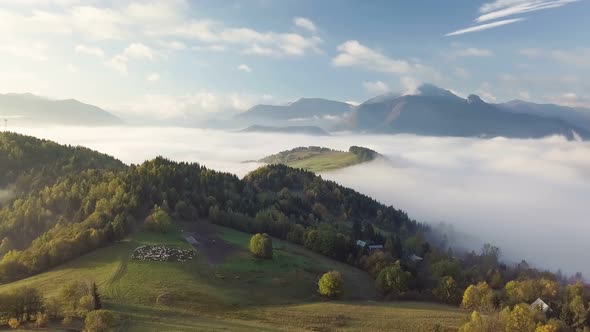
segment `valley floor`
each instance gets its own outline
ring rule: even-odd
[[[406,302],[374,302],[375,292],[372,281],[366,273],[353,267],[311,252],[302,247],[274,239],[274,258],[270,260],[253,259],[247,249],[250,235],[202,221],[194,224],[182,223],[180,228],[168,234],[139,232],[127,240],[93,252],[45,273],[0,287],[0,293],[19,286],[36,287],[43,291],[46,297],[57,296],[60,286],[72,280],[97,281],[106,308],[115,312],[119,318],[118,331],[271,331],[300,330],[329,331],[379,330],[396,331],[434,331],[436,326],[440,326],[440,331],[454,331],[467,315],[456,308],[437,304]],[[162,262],[131,260],[131,255],[138,246],[159,244],[188,249],[193,248],[182,235],[192,234],[198,241],[196,258],[183,262]],[[320,275],[328,270],[339,270],[344,276],[346,291],[341,301],[325,302],[316,295],[317,281]],[[59,324],[50,329],[60,330]]]

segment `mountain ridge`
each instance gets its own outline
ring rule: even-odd
[[[74,99],[67,99],[55,100],[36,95],[29,93],[9,93],[5,94],[0,94],[0,118],[7,119],[9,124],[29,126],[50,125],[74,125],[97,126],[120,125],[125,124],[122,120],[116,116],[95,105],[87,104]]]

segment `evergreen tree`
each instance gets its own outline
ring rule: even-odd
[[[98,288],[95,282],[93,282],[91,286],[91,293],[93,300],[94,306],[94,310],[98,310],[102,309],[102,305],[100,295],[98,291]]]

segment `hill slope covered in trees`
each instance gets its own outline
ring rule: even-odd
[[[113,165],[87,162],[102,155],[96,154],[83,159],[86,163],[59,178],[60,172],[37,172],[35,167],[30,168],[38,178],[37,182],[49,185],[7,203],[0,211],[0,256],[0,280],[9,281],[40,272],[82,254],[122,238],[133,228],[137,220],[142,220],[156,204],[184,219],[210,218],[249,232],[266,232],[283,239],[290,234],[301,242],[306,230],[329,226],[332,245],[316,249],[324,254],[344,260],[355,251],[350,230],[353,222],[378,225],[385,229],[400,231],[400,236],[409,237],[416,233],[421,227],[404,213],[391,207],[385,207],[369,197],[320,178],[311,173],[279,165],[264,166],[241,180],[233,175],[210,170],[198,164],[176,163],[160,157],[137,166],[126,167],[115,161],[108,159]],[[12,156],[7,152],[17,148],[19,144],[7,143],[0,160],[12,160],[5,169],[15,175],[25,165],[37,163],[37,157],[51,170],[64,170],[65,161],[75,160],[75,148],[72,157],[45,160],[42,153],[33,158],[26,152]],[[43,150],[46,145],[58,149],[56,144],[12,134],[3,134],[4,141],[27,140],[27,151]],[[83,155],[88,150],[79,150]]]

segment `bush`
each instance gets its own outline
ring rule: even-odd
[[[89,312],[86,317],[85,322],[85,328],[87,332],[102,332],[106,331],[113,325],[114,321],[114,316],[109,310],[97,310]]]
[[[397,295],[401,294],[405,292],[409,289],[411,278],[411,274],[408,272],[403,270],[399,263],[397,263],[388,266],[380,271],[377,277],[376,281],[376,285],[380,292],[385,295]]]
[[[251,253],[255,256],[259,258],[266,258],[270,259],[273,255],[273,249],[272,240],[266,233],[262,234],[258,233],[251,237],[249,246]]]
[[[146,217],[145,224],[147,228],[153,231],[164,233],[168,232],[172,223],[172,220],[167,211],[158,206],[155,206],[153,211],[150,216]]]
[[[344,283],[343,278],[340,272],[336,271],[331,271],[322,275],[318,283],[318,290],[319,294],[325,297],[331,298],[335,298],[340,296],[343,291]]]
[[[46,314],[41,313],[37,313],[36,318],[36,326],[42,328],[46,327],[48,322],[48,315]]]
[[[10,318],[8,322],[8,325],[13,329],[15,329],[19,327],[20,325],[20,320],[16,318]]]

